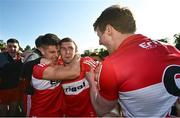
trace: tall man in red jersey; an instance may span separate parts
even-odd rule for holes
[[[107,49],[110,54],[110,56],[106,58],[102,64],[100,75],[98,82],[99,90],[96,88],[95,81],[92,81],[94,76],[92,73],[87,74],[88,80],[90,84],[91,92],[91,99],[95,109],[97,111],[98,115],[102,116],[111,110],[118,101],[121,106],[122,110],[124,116],[129,117],[164,117],[169,116],[170,110],[171,112],[171,107],[175,102],[180,94],[179,87],[180,89],[180,79],[177,79],[180,72],[180,52],[172,46],[168,46],[160,44],[159,42],[153,41],[147,37],[140,34],[134,34],[136,27],[135,21],[132,14],[130,10],[126,8],[122,8],[116,5],[114,5],[104,10],[95,22],[93,26],[99,38],[99,43],[107,47]]]

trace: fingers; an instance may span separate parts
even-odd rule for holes
[[[88,65],[93,69],[95,69],[97,65],[97,63],[93,60],[86,60],[82,63],[84,63]]]
[[[99,64],[95,70],[95,79],[98,83],[99,81],[100,75],[102,67],[102,63],[99,63]]]
[[[94,84],[95,83],[94,80],[94,72],[92,68],[89,72],[86,72],[86,79],[88,82],[90,86]]]
[[[100,87],[99,83],[100,79],[100,75],[102,67],[102,63],[99,63],[99,64],[95,70],[95,79],[98,90],[99,89],[100,91]]]
[[[88,57],[84,57],[83,59],[83,63],[88,65],[95,70],[96,66],[97,68],[98,62],[94,61],[92,58]]]
[[[88,72],[86,72],[86,77],[89,79],[94,79],[94,71],[91,67],[91,70]]]

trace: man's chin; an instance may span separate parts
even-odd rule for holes
[[[66,64],[70,64],[72,61],[72,59],[65,59],[62,61]]]
[[[64,61],[65,64],[70,64],[72,62],[70,61]]]

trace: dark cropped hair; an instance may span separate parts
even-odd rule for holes
[[[18,40],[14,38],[11,38],[7,40],[7,43],[18,43],[19,45],[19,41]]]
[[[36,48],[37,47],[39,47],[53,45],[58,46],[58,43],[60,40],[57,35],[49,33],[48,33],[44,35],[40,35],[35,41]]]
[[[65,39],[64,37],[61,41],[60,39],[59,45],[61,48],[62,43],[65,42],[70,42],[74,43],[75,47],[75,50],[77,53],[78,49],[78,48],[76,44],[71,38],[67,37]]]
[[[7,44],[10,43],[17,43],[20,48],[19,41],[18,40],[14,38],[11,38],[7,40]]]
[[[38,37],[35,41],[35,44],[37,48],[41,46],[41,38],[44,36],[41,35],[39,36]]]
[[[134,33],[136,30],[136,26],[134,18],[130,10],[124,7],[120,7],[119,5],[114,5],[110,7],[109,7],[103,11],[99,17],[97,19],[93,25],[95,32],[97,29],[97,28],[103,33],[104,33],[106,26],[106,25],[110,24],[113,27],[118,31],[124,33]]]

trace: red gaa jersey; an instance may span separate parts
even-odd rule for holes
[[[55,117],[62,116],[61,107],[61,101],[62,93],[61,95],[62,90],[59,82],[58,81],[46,80],[42,80],[42,75],[43,74],[39,73],[39,78],[34,78],[36,77],[32,76],[32,85],[35,90],[34,94],[31,97],[31,103],[30,116],[35,117]],[[33,70],[33,76],[35,73],[37,74],[36,70]],[[39,67],[41,67],[40,65]]]
[[[109,100],[114,100],[118,99],[121,106],[124,115],[130,117],[163,117],[167,116],[170,111],[171,107],[175,102],[178,97],[172,96],[178,93],[175,90],[180,87],[179,71],[180,67],[180,55],[179,51],[175,48],[171,46],[162,45],[162,44],[156,41],[153,41],[144,36],[140,34],[136,34],[129,37],[123,41],[117,50],[113,54],[106,58],[103,64],[101,71],[99,83],[100,89],[100,94],[105,98]]]
[[[73,80],[63,81],[62,82],[62,87],[64,92],[63,99],[63,103],[62,108],[64,112],[66,117],[74,117],[72,116],[81,117],[95,117],[96,115],[96,114],[91,103],[90,97],[90,93],[89,84],[87,80],[85,78],[85,73],[89,71],[90,69],[90,68],[89,64],[95,66],[93,67],[97,66],[95,61],[92,61],[94,60],[88,57],[84,57],[86,58],[81,58],[80,65],[81,63],[81,71],[80,76]]]

